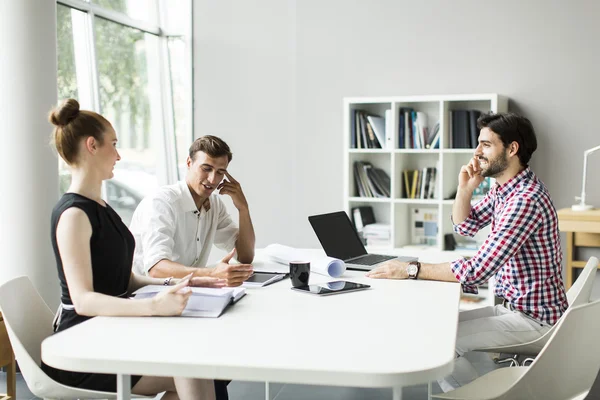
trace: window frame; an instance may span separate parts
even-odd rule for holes
[[[78,84],[86,87],[89,98],[79,99],[82,105],[89,104],[91,109],[102,114],[100,98],[98,62],[96,53],[95,28],[96,17],[147,33],[155,35],[158,42],[159,80],[158,85],[162,114],[159,119],[161,137],[155,150],[164,161],[164,170],[157,171],[157,178],[159,185],[174,184],[179,178],[176,143],[175,120],[168,42],[169,38],[176,37],[183,38],[186,45],[188,75],[185,79],[190,81],[187,86],[185,97],[189,100],[186,118],[189,129],[186,133],[191,144],[193,136],[192,49],[192,21],[193,1],[189,0],[183,1],[190,13],[190,25],[180,31],[162,28],[166,23],[163,16],[166,9],[165,0],[154,0],[154,4],[157,8],[158,24],[147,21],[134,19],[125,14],[105,8],[97,4],[83,0],[57,0],[56,3],[86,13],[84,38],[73,39],[88,42],[85,46],[86,53],[83,57],[86,67],[85,80]]]

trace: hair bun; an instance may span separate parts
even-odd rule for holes
[[[71,122],[79,114],[80,108],[79,103],[74,99],[66,99],[60,106],[55,108],[51,111],[49,116],[49,120],[53,125],[58,126],[64,126]]]

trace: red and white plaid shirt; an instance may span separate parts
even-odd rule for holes
[[[454,225],[454,231],[463,236],[472,236],[482,228],[491,223],[491,232],[474,257],[468,260],[460,259],[451,263],[452,270],[465,292],[477,293],[476,285],[484,284],[495,274],[495,295],[508,301],[513,308],[543,323],[554,325],[566,310],[568,304],[562,277],[562,256],[556,211],[545,186],[530,169],[526,168],[503,185],[496,184],[485,198],[472,207],[468,218],[461,223]]]

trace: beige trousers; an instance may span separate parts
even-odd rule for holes
[[[483,348],[510,345],[523,343],[537,339],[546,333],[551,327],[535,320],[518,311],[513,311],[503,305],[491,306],[459,313],[459,320],[456,345],[456,356],[453,373],[445,378],[437,381],[444,392],[455,389],[468,383],[477,378],[479,374],[470,362],[463,355],[470,351]]]

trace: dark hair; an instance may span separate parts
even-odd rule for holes
[[[51,110],[48,117],[50,123],[55,126],[53,133],[53,142],[59,154],[67,164],[72,165],[76,164],[80,141],[89,137],[94,137],[102,146],[104,133],[110,128],[110,124],[103,116],[91,111],[81,110],[78,102],[74,99],[67,99],[59,106]]]
[[[477,127],[480,129],[487,127],[499,136],[502,141],[505,148],[509,146],[511,142],[517,142],[519,146],[517,154],[522,166],[527,167],[533,153],[537,147],[537,141],[534,129],[529,119],[514,113],[489,113],[480,115],[477,121]]]
[[[221,139],[215,136],[210,135],[206,135],[199,138],[195,140],[192,144],[189,149],[189,157],[193,160],[196,153],[200,151],[204,153],[213,158],[219,158],[217,157],[227,156],[229,163],[232,159],[232,154],[228,145]]]

